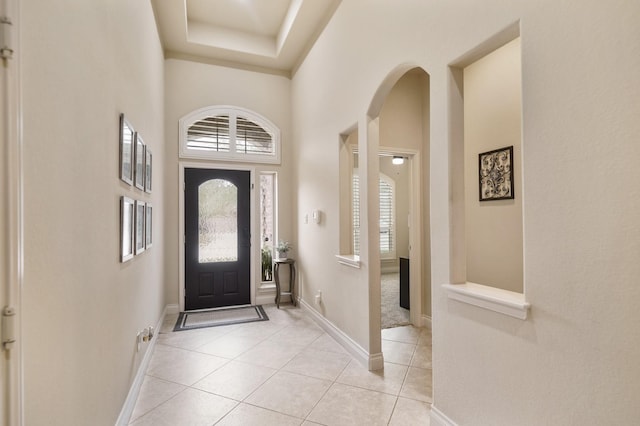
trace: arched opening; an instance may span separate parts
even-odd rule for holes
[[[431,272],[429,196],[430,108],[430,77],[422,68],[406,64],[395,68],[379,87],[368,110],[366,146],[360,153],[366,153],[366,158],[361,158],[361,169],[366,167],[366,180],[362,177],[361,186],[366,183],[368,192],[367,213],[371,226],[366,230],[368,234],[369,288],[369,312],[370,354],[384,353],[384,360],[392,360],[396,355],[389,344],[386,351],[381,324],[385,323],[390,335],[402,331],[395,326],[405,326],[415,344],[421,332],[419,327],[430,326],[431,314]],[[394,201],[395,219],[393,226],[395,242],[391,256],[382,253],[380,227],[382,219],[379,208],[382,195],[377,180],[373,178],[382,172],[394,179],[396,196]],[[399,322],[389,322],[382,303],[383,299],[389,299],[389,295],[385,294],[382,282],[389,272],[396,275],[393,298],[400,306],[401,290],[405,291],[403,303],[407,308],[397,307],[407,313],[406,320]],[[403,158],[402,164],[393,164],[393,157]],[[383,364],[379,362],[375,367],[382,368]],[[404,290],[399,283],[401,277]],[[400,269],[401,258],[404,265]]]

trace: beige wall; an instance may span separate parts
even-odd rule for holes
[[[150,4],[146,1],[107,0],[46,2],[27,0],[21,2],[22,69],[24,153],[24,284],[22,292],[25,425],[114,425],[146,347],[136,353],[136,335],[138,331],[157,322],[164,308],[164,236],[162,231],[164,194],[163,57]],[[154,153],[154,187],[151,196],[136,190],[119,180],[119,115],[122,111]],[[154,245],[150,250],[124,264],[119,262],[120,200],[121,195],[152,202],[154,206]]]
[[[464,123],[466,246],[466,267],[467,281],[496,287],[521,293],[523,289],[522,236],[522,166],[521,117],[522,113],[520,41],[519,37],[464,68]],[[479,202],[478,190],[478,154],[513,145],[514,199]]]
[[[261,171],[276,171],[278,175],[278,192],[279,214],[277,220],[277,230],[281,239],[294,241],[292,222],[296,216],[291,202],[292,190],[292,145],[295,143],[291,136],[290,80],[284,77],[232,69],[206,64],[173,59],[167,59],[165,63],[165,90],[166,94],[165,113],[165,130],[167,135],[165,180],[166,184],[165,203],[167,217],[165,227],[167,242],[165,255],[166,275],[165,275],[167,303],[179,303],[179,268],[178,239],[180,231],[179,220],[179,204],[178,121],[184,116],[203,107],[219,105],[227,105],[245,108],[262,115],[279,127],[281,133],[282,155],[280,165],[234,163],[230,162],[203,162],[212,168],[230,166],[235,167],[240,166],[255,167],[257,174]],[[255,265],[260,265],[259,249],[255,246]],[[260,281],[259,266],[253,280]],[[291,256],[296,257],[297,249],[294,245]],[[257,203],[254,207],[254,212],[260,211]],[[254,198],[259,203],[259,197]]]
[[[396,71],[419,65],[430,74],[430,199],[434,390],[434,409],[461,425],[632,424],[640,417],[640,408],[628,396],[640,393],[640,371],[640,331],[636,328],[640,247],[638,170],[640,122],[636,119],[640,87],[635,83],[635,70],[640,69],[640,29],[634,19],[640,12],[640,5],[629,1],[540,2],[487,0],[480,3],[466,0],[405,2],[401,8],[393,2],[344,1],[292,81],[298,210],[319,206],[326,208],[327,224],[321,231],[298,225],[298,243],[303,253],[306,296],[322,288],[324,305],[319,312],[366,349],[376,340],[369,327],[373,289],[368,286],[369,270],[377,266],[364,258],[361,271],[341,266],[332,258],[338,244],[338,135],[359,122],[361,143],[367,138],[367,113],[380,85]],[[523,321],[449,299],[441,286],[464,274],[465,248],[459,230],[464,228],[464,203],[452,182],[464,172],[464,159],[457,157],[462,126],[459,93],[449,66],[479,46],[487,52],[499,46],[482,44],[519,20],[522,34],[524,294],[532,306],[529,319]],[[361,171],[372,160],[361,150]]]

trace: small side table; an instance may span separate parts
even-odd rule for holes
[[[295,277],[296,273],[295,264],[295,260],[290,258],[285,259],[278,259],[274,260],[274,279],[276,286],[276,296],[275,300],[278,310],[282,295],[290,295],[292,302],[294,306],[296,305],[294,293],[295,291]],[[290,283],[288,292],[282,292],[280,283],[279,274],[279,267],[282,265],[288,265],[290,270]]]

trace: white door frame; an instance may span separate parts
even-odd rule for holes
[[[23,180],[22,149],[23,145],[21,128],[22,118],[19,26],[20,21],[18,0],[0,0],[0,17],[9,22],[0,24],[0,31],[8,36],[8,40],[2,40],[1,48],[6,46],[14,52],[11,56],[6,50],[7,58],[0,59],[0,98],[3,102],[0,108],[0,119],[1,139],[0,156],[5,174],[0,179],[2,207],[0,230],[0,241],[4,242],[0,280],[0,322],[11,324],[11,336],[1,333],[0,356],[0,425],[22,425],[24,421],[23,408],[23,372],[21,317],[21,291],[23,280]],[[12,343],[3,343],[10,337],[16,341]],[[12,312],[16,314],[4,316]]]
[[[251,239],[250,262],[251,267],[250,272],[250,283],[251,305],[256,303],[256,251],[256,247],[259,247],[259,231],[257,228],[258,223],[255,209],[256,197],[256,168],[250,166],[208,162],[208,163],[179,161],[179,221],[178,238],[179,248],[179,308],[182,313],[185,309],[185,263],[184,259],[185,251],[185,242],[184,231],[185,223],[184,200],[184,191],[185,185],[184,174],[185,168],[213,169],[226,170],[237,170],[250,172],[250,182],[251,186],[250,203],[251,207],[250,218]]]

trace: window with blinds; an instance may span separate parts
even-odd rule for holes
[[[352,213],[353,235],[353,255],[360,255],[360,210],[359,181],[359,177],[355,169],[352,180]]]
[[[393,180],[383,174],[380,174],[379,185],[379,225],[380,251],[381,255],[393,255],[395,250],[395,217],[394,212],[395,186]],[[360,255],[360,193],[359,177],[355,169],[352,180],[352,210],[353,214],[352,218],[353,228],[353,254]]]
[[[215,117],[207,117],[192,124],[187,131],[187,149],[221,152],[230,152],[230,140],[229,115],[222,115]]]
[[[276,126],[265,118],[251,111],[237,107],[225,107],[210,107],[195,111],[180,120],[180,156],[184,158],[211,159],[218,159],[230,161],[235,161],[265,163],[280,163],[280,131]]]

